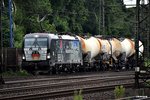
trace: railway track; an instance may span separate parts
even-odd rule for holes
[[[85,76],[85,74],[77,75],[79,74],[69,75],[65,76],[67,75],[62,76],[64,75],[47,76],[32,77],[30,76],[29,78],[25,77],[24,79],[24,77],[15,79],[10,79],[12,78],[8,79],[9,78],[5,79],[5,84],[2,88],[16,87],[21,86],[25,86],[35,84],[33,85],[37,84],[50,83],[56,83],[58,80],[58,82],[61,81],[79,80],[86,79],[101,78],[104,77],[108,76],[106,77],[112,76],[110,77],[115,76],[124,76],[124,74],[128,76],[130,75],[134,75],[134,72],[132,71],[129,71],[125,72],[117,72],[119,73],[114,72],[98,73],[91,73],[87,74],[87,72]]]
[[[59,97],[63,96],[61,97],[66,96],[72,96],[74,93],[74,91],[79,90],[81,89],[79,88],[75,88],[77,89],[69,89],[58,91],[53,91],[45,93],[34,94],[22,95],[17,96],[5,97],[0,98],[1,100],[5,99],[6,100],[11,100],[9,99],[14,100],[18,100],[23,99],[25,100],[30,99],[34,100],[32,99],[36,100],[41,99],[54,98],[59,96]],[[89,87],[83,88],[82,87],[83,94],[88,93],[97,92],[101,90],[102,91],[107,91],[114,90],[115,87],[119,85],[110,85],[108,86],[99,86],[93,87],[87,88]],[[130,88],[133,87],[133,82],[130,83],[122,84],[120,85],[122,85],[126,88]]]
[[[16,79],[18,81],[29,80],[32,79],[30,80],[36,79],[34,80],[41,79],[50,78],[55,79],[60,78],[58,79],[62,78],[66,77],[64,78],[79,77],[86,77],[99,76],[103,77],[108,76],[126,74],[134,74],[134,71],[122,71],[115,73],[117,72],[108,71],[104,71],[106,72],[89,72],[79,73],[65,74],[66,73],[55,75],[44,75],[30,76],[18,77],[20,76],[16,77],[17,76],[13,77],[14,76],[7,77],[3,77],[6,82],[9,82],[14,81],[15,83]]]
[[[44,84],[38,84],[23,86],[8,88],[6,88],[0,89],[0,99],[20,99],[33,98],[37,99],[39,97],[43,98],[47,96],[43,96],[45,95],[49,95],[53,97],[53,95],[60,95],[61,97],[61,93],[64,94],[68,94],[72,93],[73,95],[73,91],[80,89],[82,89],[84,92],[92,90],[96,90],[96,88],[100,88],[103,90],[104,90],[103,88],[113,88],[113,90],[115,86],[122,84],[127,85],[127,84],[131,86],[133,84],[134,80],[133,81],[134,76],[132,72],[130,72],[130,74],[126,72],[126,74],[118,73],[118,75],[116,74],[109,76],[110,75],[101,77],[97,75],[85,76],[69,77],[65,79],[65,77],[57,78],[51,78],[51,82],[52,80],[54,81],[55,79],[55,82],[52,82]],[[41,80],[43,79],[38,80],[40,79],[32,81],[33,82],[45,81],[43,80],[45,79]],[[5,84],[7,84],[15,83],[15,82],[13,83],[12,81],[7,83]],[[23,81],[25,82],[31,82],[31,79],[30,81],[28,80],[29,81]],[[17,82],[24,83],[22,82],[18,80]],[[46,78],[45,80],[47,81]],[[35,98],[36,96],[37,98]]]

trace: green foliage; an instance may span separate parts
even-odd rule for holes
[[[30,75],[27,71],[23,70],[18,71],[14,72],[11,70],[6,72],[1,73],[2,76],[10,77],[13,76],[30,76]]]
[[[108,12],[106,15],[106,23],[107,21],[106,29],[109,34],[116,35],[126,35],[128,33],[132,34],[131,33],[131,31],[129,31],[130,27],[129,29],[130,24],[128,20],[126,19],[129,19],[127,15],[128,15],[128,11],[127,13],[123,5],[122,1],[115,0],[111,1],[110,0],[106,1],[106,3],[111,5],[110,8],[108,4],[108,8],[106,10],[106,12]]]
[[[59,32],[68,32],[69,30],[69,25],[66,19],[61,18],[58,16],[57,16],[54,21],[55,27],[56,25],[56,30]]]
[[[14,35],[15,39],[14,37],[15,45],[14,43],[15,47],[20,48],[21,48],[22,44],[23,37],[24,31],[25,30],[23,26],[15,25],[14,31]]]
[[[24,35],[28,33],[37,32],[64,32],[81,33],[84,35],[83,33],[91,33],[91,35],[101,34],[101,28],[99,31],[99,24],[101,24],[102,20],[102,18],[100,12],[100,8],[101,6],[99,2],[101,0],[13,0],[14,9],[13,14],[14,27],[14,31],[15,47],[21,47],[21,43]],[[105,1],[105,34],[129,36],[133,36],[130,34],[134,32],[133,27],[133,23],[131,23],[131,20],[134,20],[134,9],[127,9],[124,7],[123,0],[106,0],[108,1],[103,0]],[[7,14],[3,14],[2,18],[3,20],[2,26],[3,24],[2,32],[3,30],[5,40],[4,41],[4,46],[9,46],[9,17]],[[8,8],[8,0],[4,0],[6,8]],[[41,20],[45,15],[45,17],[41,22]],[[6,10],[3,12],[7,12]]]
[[[150,69],[150,59],[148,59],[144,61],[144,66],[149,67]]]
[[[78,91],[74,91],[74,100],[83,100],[82,91],[82,90]]]
[[[144,83],[144,86],[146,86],[150,88],[150,81],[148,81]]]
[[[122,85],[120,86],[116,86],[114,92],[115,98],[117,99],[123,97],[125,93],[125,89]]]

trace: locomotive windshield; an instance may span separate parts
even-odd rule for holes
[[[25,40],[24,47],[27,48],[34,47],[38,47],[47,48],[47,41],[48,43],[47,38],[44,37],[40,38],[42,37],[38,38],[26,38]]]

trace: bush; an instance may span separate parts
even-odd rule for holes
[[[116,100],[117,99],[122,98],[124,96],[125,92],[125,88],[121,85],[122,86],[116,86],[114,92]]]

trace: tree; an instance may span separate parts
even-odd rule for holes
[[[86,35],[87,33],[91,33],[91,35],[102,34],[98,32],[102,31],[99,28],[101,20],[100,9],[103,6],[100,4],[100,0],[24,0],[13,0],[13,5],[14,12],[13,10],[14,27],[15,47],[21,47],[22,40],[24,35],[28,33],[39,32],[73,32],[71,33]],[[105,34],[130,36],[132,32],[134,32],[132,27],[133,25],[134,24],[129,21],[134,19],[133,9],[126,9],[123,3],[123,0],[104,0],[105,2],[105,28],[106,32]],[[9,41],[9,30],[8,26],[9,22],[8,15],[4,15],[2,19],[6,19],[6,20],[3,24],[3,31],[5,34],[6,40],[4,41],[5,45],[7,45]],[[8,7],[8,0],[4,0],[6,3],[6,7]]]

